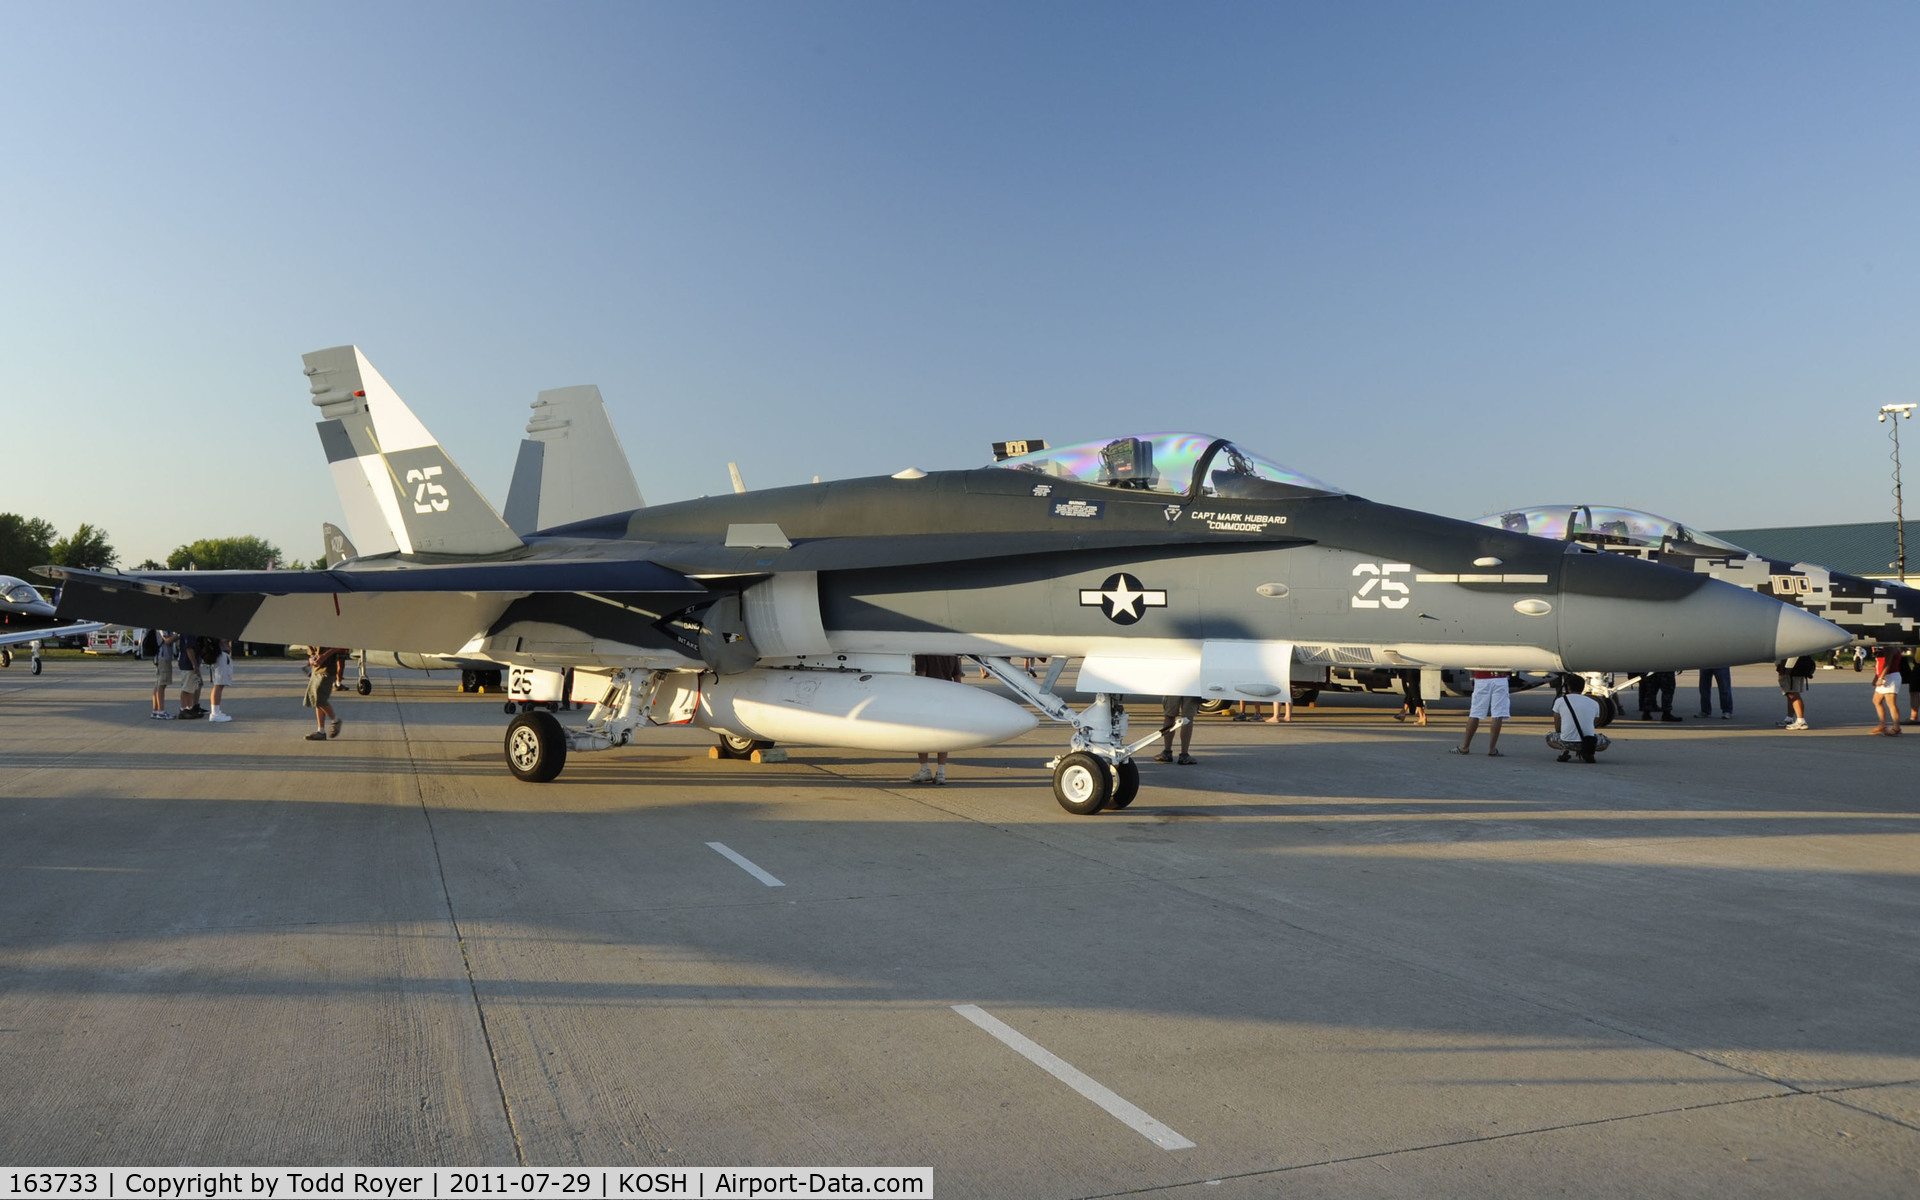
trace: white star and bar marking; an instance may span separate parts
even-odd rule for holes
[[[1100,606],[1107,617],[1117,623],[1129,624],[1139,620],[1144,614],[1144,608],[1166,607],[1168,603],[1166,590],[1145,589],[1139,580],[1123,573],[1112,576],[1098,589],[1081,589],[1080,602],[1082,607]]]

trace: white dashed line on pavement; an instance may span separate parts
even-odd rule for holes
[[[720,842],[707,842],[709,847],[738,866],[768,887],[784,887],[782,882],[740,854]]]
[[[953,1005],[954,1011],[1058,1079],[1126,1125],[1161,1148],[1172,1151],[1193,1148],[1195,1144],[1071,1065],[975,1005]]]

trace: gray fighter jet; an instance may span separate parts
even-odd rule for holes
[[[1030,712],[982,688],[908,674],[911,654],[971,655],[1026,702],[1072,729],[1070,748],[1051,763],[1057,801],[1077,814],[1130,804],[1140,784],[1133,754],[1157,736],[1130,740],[1126,695],[1268,699],[1290,685],[1293,663],[1540,670],[1661,669],[1769,659],[1839,646],[1848,635],[1800,609],[1702,576],[1531,536],[1365,501],[1217,437],[1182,432],[1119,437],[1016,455],[981,469],[883,475],[659,505],[519,536],[501,519],[354,346],[305,356],[321,438],[363,557],[317,572],[45,572],[65,581],[61,612],[255,640],[469,653],[532,669],[593,668],[610,673],[608,693],[581,727],[537,711],[515,717],[504,739],[508,768],[522,780],[552,780],[570,753],[623,745],[651,724],[694,724],[731,738],[897,751],[954,750],[997,743],[1033,727]],[[1079,713],[1008,661],[1013,656],[1081,656],[1079,687],[1097,698]]]
[[[1845,629],[1855,640],[1868,645],[1920,645],[1920,591],[1897,583],[1855,576],[1816,564],[1770,559],[1707,533],[1654,514],[1626,508],[1582,505],[1546,505],[1512,510],[1478,519],[1479,524],[1578,544],[1700,574],[1761,593],[1808,611]]]

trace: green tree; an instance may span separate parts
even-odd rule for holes
[[[169,554],[167,566],[175,570],[186,569],[189,565],[202,570],[238,569],[263,570],[282,556],[278,548],[260,538],[248,535],[240,537],[203,539],[178,547]]]
[[[50,563],[86,570],[98,570],[112,566],[117,558],[117,553],[107,540],[107,531],[82,522],[70,536],[54,543],[50,549]]]
[[[0,513],[0,574],[29,579],[32,568],[52,561],[51,550],[56,531],[51,524],[41,518],[30,518],[11,513]]]

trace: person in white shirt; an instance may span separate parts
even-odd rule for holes
[[[1563,748],[1557,761],[1570,762],[1576,753],[1582,763],[1594,763],[1600,740],[1597,725],[1601,710],[1598,701],[1586,694],[1561,691],[1552,708],[1555,731],[1554,740]]]

